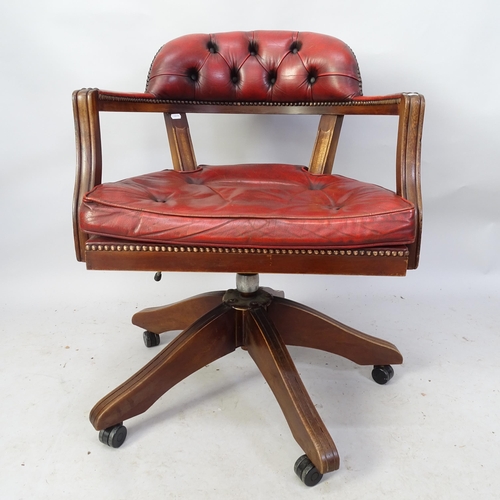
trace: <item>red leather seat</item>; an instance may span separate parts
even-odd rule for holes
[[[312,175],[305,167],[277,164],[248,164],[231,166],[202,166],[194,171],[181,172],[166,170],[96,187],[84,197],[80,218],[81,227],[90,234],[129,240],[157,243],[217,246],[228,246],[236,248],[313,248],[334,249],[409,244],[415,240],[415,210],[413,204],[392,192],[381,187],[336,175]]]

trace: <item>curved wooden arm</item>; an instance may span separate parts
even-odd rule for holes
[[[76,150],[77,155],[75,184],[73,202],[73,222],[75,249],[77,261],[85,261],[85,243],[88,237],[80,228],[78,218],[79,209],[84,195],[95,186],[101,183],[102,169],[102,157],[100,129],[98,107],[98,89],[82,89],[73,93],[73,105],[75,128]]]
[[[422,203],[420,173],[421,141],[425,104],[424,96],[416,93],[401,94],[401,99],[399,107],[399,120],[397,154],[396,165],[397,193],[413,203],[416,210],[416,238],[414,243],[409,246],[410,255],[409,256],[408,269],[414,269],[418,267],[422,227]]]

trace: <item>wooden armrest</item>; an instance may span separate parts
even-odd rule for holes
[[[152,93],[126,92],[120,92],[98,89],[97,88],[99,96],[102,100],[123,100],[138,99],[142,99],[149,100],[147,99],[155,100],[156,96]]]
[[[408,268],[413,269],[418,267],[422,227],[422,202],[420,172],[421,146],[422,131],[425,107],[425,101],[422,95],[415,93],[406,93],[401,95],[399,107],[399,121],[396,166],[397,193],[413,203],[416,209],[416,240],[409,248],[410,254]]]
[[[98,101],[98,89],[82,89],[73,93],[73,105],[75,128],[76,154],[76,170],[73,203],[73,224],[75,249],[77,261],[85,261],[85,246],[88,236],[80,228],[78,219],[79,209],[84,195],[95,186],[101,183],[102,171],[102,156]]]
[[[199,101],[159,99],[152,93],[128,93],[97,90],[98,96],[98,107],[100,111],[131,112],[193,113],[211,113],[215,112],[229,114],[291,114],[340,115],[360,114],[377,115],[399,115],[399,107],[403,94],[395,94],[384,96],[362,96],[351,100],[335,102],[311,102],[297,103],[275,102],[239,102]]]

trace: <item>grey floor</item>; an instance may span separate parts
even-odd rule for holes
[[[169,303],[208,290],[234,287],[233,275],[169,274],[156,284],[151,274],[89,272],[66,257],[57,275],[54,266],[18,272],[14,267],[6,269],[2,307],[2,340],[0,436],[0,498],[5,499],[179,499],[283,499],[287,498],[404,499],[500,499],[500,379],[499,290],[497,278],[475,275],[437,274],[426,266],[404,278],[314,277],[261,276],[261,285],[285,290],[287,297],[307,304],[361,330],[394,342],[406,357],[390,384],[380,387],[370,379],[370,369],[319,351],[291,348],[292,355],[306,385],[341,454],[341,470],[327,475],[315,489],[307,489],[293,473],[293,462],[301,454],[270,391],[246,353],[240,350],[193,375],[171,390],[146,413],[127,422],[129,434],[124,446],[116,450],[101,445],[87,417],[90,409],[98,399],[148,361],[154,353],[143,346],[140,331],[129,323],[131,315],[140,308]],[[163,345],[172,337],[166,333]]]

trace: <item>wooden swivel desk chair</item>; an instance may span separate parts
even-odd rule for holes
[[[183,329],[149,364],[96,404],[89,417],[104,443],[118,448],[127,434],[122,422],[145,411],[174,385],[201,368],[241,346],[248,351],[272,389],[295,438],[305,453],[295,464],[295,471],[307,486],[316,484],[324,473],[338,469],[340,456],[304,386],[285,345],[308,346],[337,354],[362,365],[375,365],[372,374],[377,383],[385,383],[394,375],[390,365],[402,363],[402,356],[394,345],[352,329],[316,311],[259,288],[258,273],[278,273],[401,276],[418,265],[421,232],[420,147],[424,108],[424,97],[415,93],[363,98],[359,70],[354,54],[342,41],[329,36],[306,32],[258,31],[183,36],[164,45],[152,61],[145,93],[125,94],[87,88],[73,93],[78,163],[74,201],[74,230],[77,259],[86,262],[88,269],[109,270],[237,272],[236,289],[199,295],[169,306],[144,310],[133,317],[133,323],[143,328],[147,346],[158,345],[161,332]],[[309,165],[251,164],[224,166],[199,165],[195,158],[186,115],[192,113],[319,115],[319,127]],[[101,184],[102,161],[99,114],[105,112],[163,112],[173,161],[173,170],[158,171],[113,183]],[[399,117],[396,164],[396,192],[331,173],[344,115],[395,115]]]

